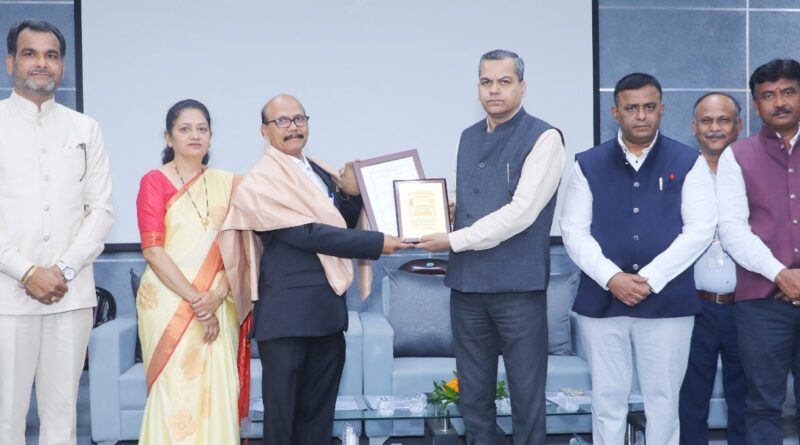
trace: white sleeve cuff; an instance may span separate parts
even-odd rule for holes
[[[603,258],[597,266],[595,280],[604,290],[608,290],[608,283],[613,276],[622,271],[618,266],[609,260]]]
[[[465,233],[462,229],[450,233],[448,236],[450,243],[452,251],[457,253],[462,251],[467,250],[467,243]]]
[[[773,257],[768,260],[768,261],[763,268],[762,275],[769,279],[774,283],[779,272],[786,268],[782,263]]]

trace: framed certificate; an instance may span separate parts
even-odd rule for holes
[[[407,242],[418,242],[422,236],[433,233],[449,233],[450,229],[446,183],[445,179],[422,179],[418,180],[394,180],[395,201],[398,229],[398,236]]]
[[[362,160],[353,162],[354,171],[364,204],[365,210],[371,229],[395,236],[399,234],[397,223],[398,219],[396,214],[394,184],[394,180],[414,180],[423,179],[424,175],[417,151],[413,149],[366,160]]]

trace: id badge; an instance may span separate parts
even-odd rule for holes
[[[724,267],[724,253],[719,240],[715,239],[711,244],[707,252],[707,264],[709,268],[719,268]]]

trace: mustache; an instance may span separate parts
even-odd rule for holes
[[[725,133],[721,131],[709,131],[704,134],[705,139],[722,139],[726,137]]]
[[[44,69],[35,69],[30,72],[31,75],[37,75],[41,74],[50,76],[51,78],[54,74],[50,70]]]
[[[790,113],[792,109],[787,106],[782,106],[778,108],[777,108],[770,113],[771,116],[776,116],[780,114],[783,114]]]
[[[283,141],[288,141],[288,140],[297,138],[298,139],[304,139],[304,135],[300,133],[293,133],[286,135],[283,139]]]

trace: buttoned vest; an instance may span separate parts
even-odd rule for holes
[[[464,130],[460,139],[457,162],[457,201],[454,225],[455,230],[470,226],[482,217],[511,202],[519,180],[523,164],[543,132],[554,127],[526,113],[523,108],[508,121],[495,127],[492,133],[487,132],[487,122],[483,120]],[[534,223],[521,232],[492,248],[478,251],[451,252],[445,283],[448,287],[462,292],[482,293],[526,292],[547,289],[550,259],[549,236],[556,200],[555,194],[540,213]]]
[[[619,267],[623,272],[636,273],[667,248],[681,232],[683,224],[681,212],[682,190],[685,179],[699,156],[696,150],[660,134],[638,171],[630,166],[616,138],[577,155],[577,160],[592,192],[592,213],[591,234],[598,242],[604,255]],[[694,285],[693,272],[691,266],[673,279],[657,294],[653,294],[637,305],[630,307],[621,302],[583,272],[573,309],[579,314],[597,318],[620,316],[647,318],[661,318],[693,315],[700,311],[700,301]]]
[[[763,126],[759,133],[732,144],[731,149],[741,169],[747,195],[749,211],[749,222],[752,232],[764,242],[778,261],[791,268],[800,267],[800,152],[800,140],[796,142],[790,157],[783,142],[771,128]],[[737,265],[737,283],[734,297],[737,301],[772,297],[777,291],[776,285],[758,273],[751,272]]]

